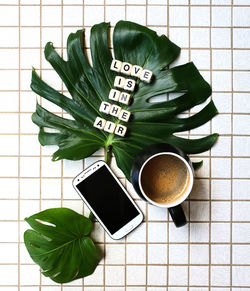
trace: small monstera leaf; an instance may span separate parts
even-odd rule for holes
[[[99,257],[96,248],[89,235],[92,229],[92,224],[91,220],[67,208],[52,208],[33,215],[25,219],[34,230],[26,230],[24,234],[24,239],[25,245],[33,261],[40,266],[42,270],[42,274],[58,283],[64,283],[87,276],[93,273],[99,261]]]
[[[190,130],[200,126],[208,121],[218,113],[212,100],[199,112],[187,118],[179,118],[177,115],[205,101],[211,94],[211,89],[209,85],[202,77],[192,62],[169,69],[168,65],[178,57],[180,48],[174,44],[164,35],[159,36],[153,31],[143,26],[127,21],[119,21],[114,28],[113,39],[114,57],[119,60],[138,65],[153,71],[154,79],[149,85],[137,79],[137,89],[132,95],[132,103],[128,106],[121,106],[131,112],[131,117],[128,123],[124,123],[128,129],[125,137],[120,137],[113,134],[109,134],[93,127],[94,120],[98,116],[116,123],[121,123],[117,118],[100,113],[99,108],[102,101],[110,101],[108,97],[110,89],[113,88],[114,80],[117,73],[110,70],[112,55],[108,44],[109,34],[109,23],[101,23],[93,26],[91,30],[90,43],[92,66],[88,61],[84,48],[84,31],[80,30],[69,35],[67,43],[67,61],[63,60],[54,49],[51,42],[46,44],[45,51],[45,57],[61,78],[73,98],[66,97],[52,88],[40,79],[33,69],[31,88],[37,94],[59,106],[74,118],[73,120],[60,117],[49,112],[38,104],[36,111],[32,117],[33,122],[40,127],[39,140],[42,145],[56,145],[60,148],[53,154],[53,160],[65,159],[78,160],[87,157],[102,147],[113,150],[118,166],[128,179],[133,160],[138,153],[146,146],[153,143],[166,142],[178,147],[188,154],[200,153],[209,150],[218,138],[216,133],[200,139],[187,139],[175,136],[174,133]],[[149,102],[151,97],[170,92],[182,92],[181,96],[171,100],[153,103]],[[48,132],[43,128],[53,128],[59,132]]]

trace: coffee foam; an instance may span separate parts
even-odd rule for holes
[[[179,199],[186,191],[188,187],[190,178],[189,172],[186,165],[182,160],[175,156],[168,154],[163,154],[155,157],[148,161],[144,167],[141,174],[141,182],[142,188],[145,194],[153,201],[159,204],[168,204],[173,202]]]

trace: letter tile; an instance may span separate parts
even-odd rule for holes
[[[116,128],[115,129],[115,134],[123,137],[123,135],[124,137],[127,130],[127,127],[120,124],[117,124]]]
[[[104,128],[104,131],[111,133],[114,133],[116,126],[116,124],[112,122],[108,121],[107,121]]]
[[[146,82],[149,83],[150,83],[153,75],[152,71],[144,69],[141,74],[140,78],[141,80]]]
[[[106,120],[99,117],[96,117],[94,124],[94,128],[95,127],[102,130],[105,126],[106,122]]]
[[[114,71],[119,72],[121,71],[122,63],[121,61],[114,59],[113,58],[110,68],[110,70]]]
[[[110,99],[114,101],[118,101],[121,93],[120,91],[115,89],[111,89],[109,95],[109,99]]]
[[[121,73],[128,75],[129,75],[131,74],[132,66],[130,63],[124,62],[123,61],[121,69]]]
[[[143,68],[139,66],[135,65],[132,67],[131,76],[132,76],[140,78],[141,74],[143,70]]]
[[[125,85],[124,86],[124,90],[130,91],[134,91],[135,85],[135,81],[131,79],[126,79]]]
[[[119,102],[127,105],[129,104],[130,96],[131,95],[125,92],[121,92],[119,99]]]
[[[129,119],[131,114],[129,111],[122,109],[119,115],[119,119],[123,121],[128,122]]]
[[[109,114],[111,108],[111,104],[107,102],[102,101],[100,107],[99,106],[99,111],[105,113],[105,114]]]
[[[126,79],[125,78],[120,76],[117,76],[115,77],[114,86],[120,88],[124,88],[125,83]]]
[[[112,105],[110,111],[110,115],[117,117],[118,117],[122,108],[120,106],[113,104]]]

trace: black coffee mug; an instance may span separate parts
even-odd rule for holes
[[[135,190],[142,199],[151,204],[163,208],[167,208],[177,228],[185,225],[187,221],[183,210],[180,204],[188,197],[192,189],[194,180],[194,172],[192,164],[188,156],[183,151],[166,143],[159,143],[157,144],[153,144],[147,147],[142,151],[139,154],[135,159],[131,171],[131,181]],[[154,201],[150,195],[150,187],[146,189],[145,185],[150,183],[151,176],[149,177],[144,177],[144,175],[152,175],[153,181],[159,177],[153,177],[154,173],[151,174],[150,167],[155,163],[156,159],[160,163],[168,158],[169,162],[168,172],[171,176],[171,167],[176,168],[177,163],[185,174],[185,181],[180,177],[174,176],[174,172],[172,173],[173,177],[169,181],[175,180],[175,184],[181,183],[179,184],[182,185],[180,192],[172,193],[173,199],[169,201],[166,193],[166,201],[164,196],[161,201]],[[171,182],[167,182],[171,185]],[[146,182],[141,182],[146,180]]]

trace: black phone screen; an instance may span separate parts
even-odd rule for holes
[[[96,213],[107,228],[112,235],[116,232],[139,214],[138,210],[134,206],[123,190],[106,167],[107,166],[102,166],[92,174],[85,179],[76,186],[83,196]]]

